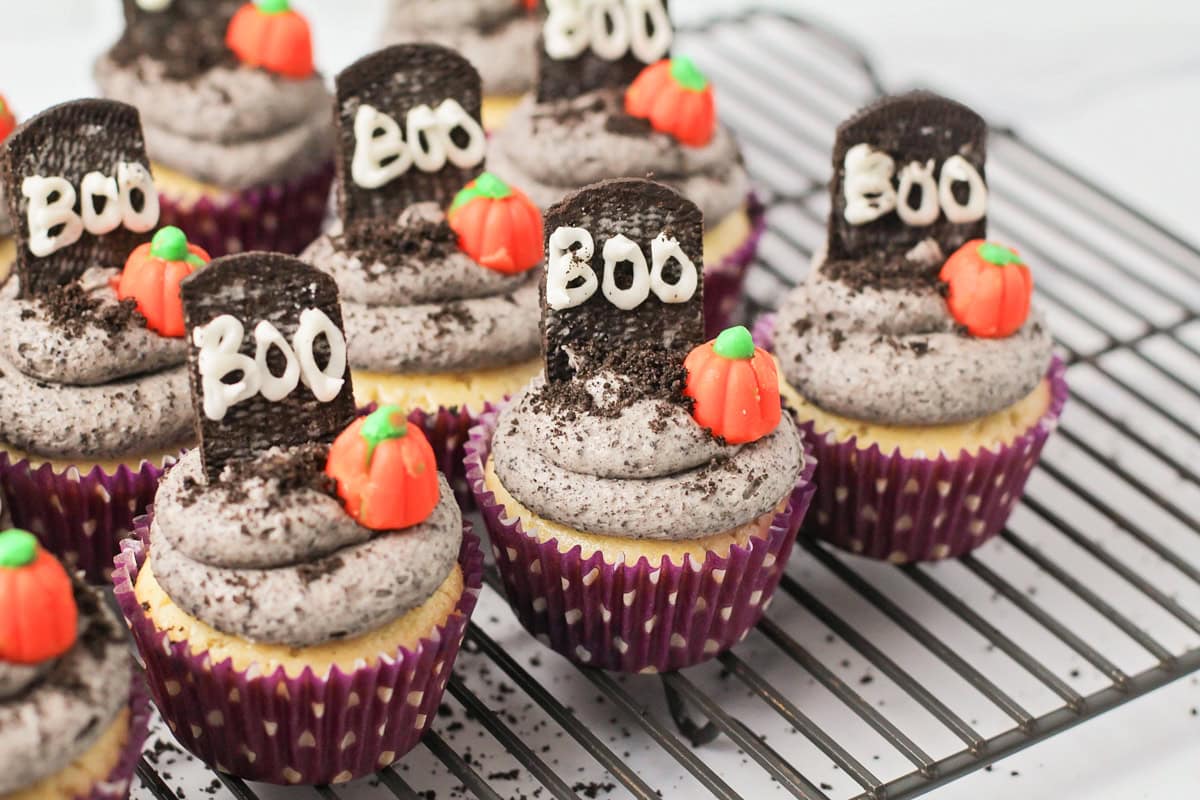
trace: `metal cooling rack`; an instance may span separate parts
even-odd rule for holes
[[[989,169],[994,235],[1018,246],[1034,265],[1041,298],[1067,364],[1074,397],[1021,506],[1000,539],[957,563],[901,567],[867,562],[811,543],[798,549],[767,618],[737,650],[685,673],[655,677],[620,677],[578,668],[542,648],[517,626],[491,573],[439,718],[420,749],[374,779],[336,788],[290,789],[255,787],[210,772],[172,747],[161,728],[141,764],[136,798],[194,797],[367,799],[474,796],[481,798],[684,797],[908,798],[924,793],[1200,669],[1200,476],[1193,465],[1200,450],[1200,251],[1005,128],[993,133]],[[847,43],[802,21],[757,13],[687,31],[680,42],[721,87],[722,110],[739,135],[769,211],[770,226],[748,285],[747,319],[771,306],[806,272],[810,254],[824,237],[828,161],[835,124],[883,90],[865,57]]]

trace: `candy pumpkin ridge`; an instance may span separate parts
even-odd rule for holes
[[[397,405],[384,405],[368,415],[364,422],[359,434],[367,444],[366,466],[370,466],[374,457],[375,450],[382,442],[394,439],[405,438],[408,434],[408,427],[407,420],[401,408]]]

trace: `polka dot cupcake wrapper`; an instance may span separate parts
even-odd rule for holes
[[[816,433],[810,421],[800,425],[817,454],[817,493],[803,532],[859,555],[900,563],[937,560],[965,555],[1000,533],[1020,498],[1050,434],[1056,428],[1068,395],[1064,364],[1056,356],[1047,374],[1051,387],[1050,407],[1034,425],[1005,446],[951,457],[941,454],[936,458],[904,457],[897,452],[883,453],[876,444],[863,450],[854,437],[841,441]],[[755,326],[756,338],[764,348],[772,342],[773,319],[765,319]]]
[[[470,430],[477,421],[468,409],[439,407],[436,411],[414,410],[407,417],[411,423],[420,426],[429,440],[438,462],[439,469],[447,478],[461,507],[468,511],[474,509],[475,501],[467,482],[464,460],[465,454],[464,448]]]
[[[319,171],[289,182],[250,188],[218,198],[204,196],[184,202],[172,197],[168,191],[160,194],[160,225],[174,225],[185,231],[191,242],[205,249],[215,258],[227,254],[255,250],[297,254],[319,237],[325,218],[334,171],[331,163]]]
[[[665,557],[656,565],[643,558],[635,564],[609,563],[600,551],[585,557],[579,545],[563,554],[555,541],[543,542],[525,533],[519,521],[511,519],[484,484],[484,468],[490,453],[499,411],[490,407],[472,431],[467,447],[467,474],[488,530],[508,600],[524,626],[544,644],[579,664],[630,673],[654,673],[681,669],[710,659],[744,639],[768,607],[792,550],[798,530],[813,495],[814,458],[806,445],[806,466],[784,510],[775,517],[765,538],[754,538],[748,547],[733,546],[726,558],[710,552],[701,564],[687,556],[680,565]]]
[[[766,227],[766,209],[756,195],[750,194],[747,200],[747,208],[750,218],[752,230],[746,241],[716,266],[706,264],[704,280],[704,315],[707,335],[712,338],[729,326],[742,298],[742,290],[747,272],[757,253],[758,246]]]
[[[86,796],[86,800],[125,800],[129,795],[132,780],[148,734],[151,713],[149,696],[140,670],[135,665],[129,705],[130,713],[129,737],[119,756],[117,763],[104,781],[94,784]]]
[[[181,745],[211,766],[246,779],[284,785],[342,783],[377,772],[415,747],[435,716],[482,584],[483,556],[469,523],[464,521],[464,540],[459,559],[466,587],[454,613],[414,650],[403,648],[372,667],[363,666],[346,673],[335,667],[326,678],[306,670],[300,677],[288,677],[281,668],[271,675],[235,669],[229,659],[216,664],[207,652],[192,653],[188,642],[171,642],[142,609],[133,592],[138,573],[147,555],[149,518],[142,518],[133,537],[125,541],[114,574],[116,598],[132,630],[134,641],[144,660],[151,692],[163,717]]]
[[[13,463],[7,453],[0,453],[0,480],[14,524],[35,534],[44,547],[75,569],[82,571],[87,580],[95,584],[108,584],[114,557],[119,551],[121,540],[130,535],[136,518],[142,515],[154,496],[163,470],[145,461],[137,471],[121,465],[114,474],[108,474],[97,466],[84,475],[74,466],[58,472],[49,463],[34,467],[26,459]]]

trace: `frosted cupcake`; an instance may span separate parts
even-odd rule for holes
[[[649,176],[682,192],[702,209],[705,221],[706,317],[711,333],[725,326],[737,304],[744,275],[755,251],[763,222],[738,146],[730,131],[716,121],[714,88],[687,57],[669,58],[674,36],[664,0],[624,1],[615,5],[622,24],[614,26],[606,15],[589,14],[581,4],[557,3],[548,16],[538,50],[539,70],[537,90],[520,103],[503,129],[494,135],[489,155],[490,170],[526,191],[543,210],[580,187],[608,178]]]
[[[432,3],[427,0],[390,0],[384,36],[385,43],[431,42],[454,49],[469,59],[482,75],[484,95],[482,109],[482,119],[486,129],[495,130],[502,126],[522,96],[533,88],[536,68],[535,51],[544,14],[536,0],[454,0]]]
[[[33,531],[50,550],[95,581],[106,580],[119,542],[153,495],[162,462],[192,440],[182,323],[167,324],[169,297],[179,278],[207,259],[175,228],[150,241],[160,215],[135,108],[111,101],[85,100],[58,106],[36,116],[12,134],[6,146],[4,181],[18,249],[14,275],[0,294],[0,478],[16,524]]]
[[[254,249],[297,253],[320,233],[331,179],[332,130],[328,113],[329,94],[320,75],[314,71],[311,36],[306,21],[289,7],[287,0],[153,0],[124,0],[126,28],[120,40],[96,63],[95,78],[105,96],[133,104],[141,111],[162,203],[163,222],[180,226],[213,255]]]
[[[0,797],[10,800],[122,800],[128,796],[130,784],[146,735],[149,715],[148,702],[135,671],[119,620],[98,591],[72,580],[59,562],[42,548],[33,534],[12,528],[0,533],[0,742]]]
[[[538,370],[538,273],[533,269],[542,259],[541,213],[520,191],[484,172],[485,138],[479,119],[480,83],[478,73],[459,54],[435,45],[396,45],[362,59],[337,76],[339,224],[307,249],[302,258],[335,277],[341,291],[358,402],[389,402],[415,411],[414,421],[425,426],[448,474],[461,480],[461,448],[474,413],[520,389]]]
[[[816,258],[808,280],[785,299],[776,321],[761,329],[772,338],[784,380],[783,394],[814,442],[819,462],[818,493],[809,522],[812,532],[853,552],[900,562],[961,556],[999,532],[1023,492],[1024,484],[1058,418],[1067,394],[1062,363],[1053,357],[1051,335],[1040,312],[1031,308],[1032,278],[1017,252],[986,240],[985,122],[967,107],[924,92],[879,100],[841,125],[835,146],[828,247]]]
[[[385,406],[357,420],[336,286],[331,278],[289,256],[259,253],[225,257],[183,282],[183,300],[189,335],[189,359],[200,443],[167,472],[137,541],[128,541],[114,574],[117,596],[143,658],[155,701],[180,743],[213,767],[245,778],[281,784],[342,783],[384,768],[416,744],[435,714],[481,583],[482,563],[477,544],[420,428],[408,425],[399,409]]]
[[[599,183],[571,195],[547,212],[547,262],[544,299],[545,373],[505,407],[485,414],[467,444],[468,478],[486,522],[508,597],[524,626],[557,651],[582,664],[630,672],[672,671],[703,661],[736,644],[759,619],[777,585],[812,493],[813,463],[796,428],[782,416],[775,364],[742,327],[724,332],[715,342],[703,343],[702,224],[698,207],[668,187],[635,178]]]

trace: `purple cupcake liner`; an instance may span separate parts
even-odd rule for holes
[[[185,231],[191,242],[203,248],[213,257],[254,250],[298,254],[320,235],[324,222],[334,170],[330,164],[307,176],[282,183],[253,187],[219,198],[202,197],[181,202],[164,193],[160,193],[160,225],[174,225]]]
[[[731,324],[742,297],[742,290],[747,272],[756,255],[759,243],[766,228],[766,208],[752,192],[747,198],[747,210],[750,217],[752,229],[745,242],[716,265],[706,264],[704,275],[704,315],[706,323],[706,335],[711,339]]]
[[[86,800],[125,800],[129,795],[132,779],[148,735],[151,713],[149,696],[139,667],[133,666],[133,674],[129,706],[131,714],[130,719],[129,738],[119,757],[118,761],[104,781],[94,784],[86,796]]]
[[[459,560],[466,586],[453,614],[413,650],[402,648],[373,667],[361,667],[347,673],[336,667],[324,678],[307,669],[298,677],[288,677],[282,668],[269,675],[237,670],[229,659],[216,664],[207,652],[191,653],[188,642],[171,642],[142,609],[133,592],[138,573],[148,554],[150,516],[140,519],[134,536],[124,542],[113,576],[116,598],[132,630],[134,641],[144,660],[151,692],[159,711],[181,745],[204,762],[224,772],[250,780],[283,785],[312,785],[347,782],[383,769],[415,747],[436,715],[482,584],[483,559],[478,540],[466,520]]]
[[[407,416],[410,422],[421,427],[432,445],[439,469],[445,475],[453,490],[460,507],[465,511],[473,510],[475,506],[474,498],[468,485],[464,461],[465,453],[464,449],[470,430],[477,421],[468,408],[452,408],[440,407],[434,412],[416,408]]]
[[[804,525],[804,533],[827,541],[838,547],[860,555],[902,563],[961,557],[1000,533],[1019,500],[1049,436],[1056,428],[1069,393],[1062,360],[1055,356],[1047,373],[1051,386],[1051,404],[1038,421],[1011,442],[994,449],[982,449],[975,453],[961,452],[955,457],[910,457],[882,452],[877,444],[862,450],[854,437],[841,441],[816,432],[811,421],[799,424],[819,459],[816,478],[818,488],[811,513]],[[770,348],[775,320],[768,317],[758,321],[754,332],[761,347]]]
[[[114,557],[120,550],[120,542],[132,533],[135,518],[143,515],[148,504],[152,502],[163,470],[146,460],[137,471],[122,465],[111,475],[97,466],[84,475],[74,466],[58,473],[48,462],[34,468],[27,459],[12,462],[8,453],[0,452],[0,481],[14,525],[34,533],[45,548],[74,570],[82,571],[88,581],[94,584],[108,584]]]
[[[805,444],[805,467],[783,511],[775,515],[766,538],[754,537],[748,547],[735,545],[725,558],[710,551],[701,564],[686,555],[680,565],[664,556],[658,565],[643,557],[635,563],[608,563],[601,551],[584,558],[580,545],[562,554],[555,539],[545,543],[527,534],[484,485],[484,473],[500,410],[490,405],[471,434],[467,447],[467,473],[488,530],[509,603],[526,629],[544,644],[579,664],[630,673],[672,672],[710,659],[744,639],[769,605],[792,550],[801,523],[815,491],[812,479],[817,468],[811,448]]]

